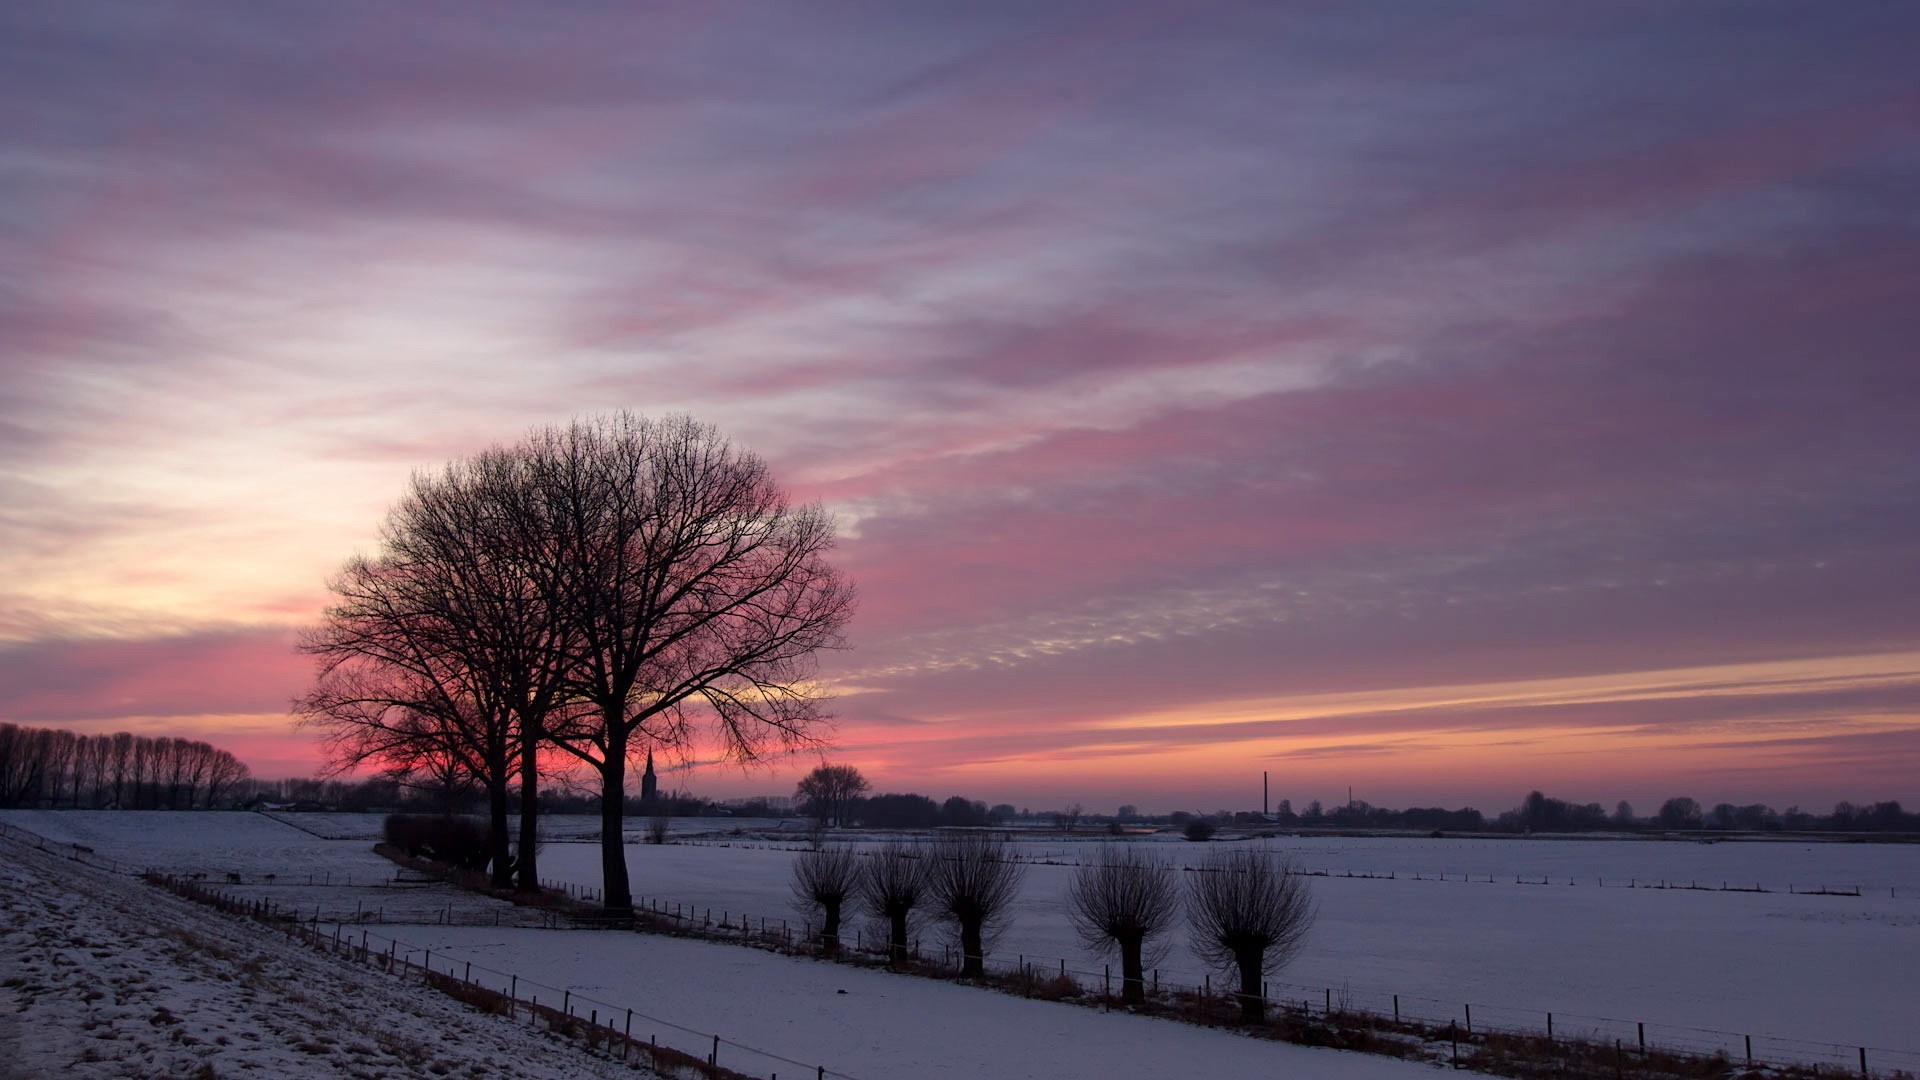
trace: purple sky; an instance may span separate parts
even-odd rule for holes
[[[0,12],[0,719],[94,730],[178,731],[228,744],[267,776],[310,771],[315,750],[285,715],[310,673],[288,642],[324,605],[323,579],[373,533],[409,472],[595,410],[690,411],[769,459],[790,489],[834,508],[864,605],[829,673],[840,689],[838,750],[880,787],[1042,806],[1247,807],[1266,768],[1279,798],[1511,807],[1532,787],[1584,801],[1920,801],[1920,10],[1909,4],[499,4],[24,4]],[[784,793],[812,758],[746,776],[709,766],[669,778],[706,794]]]

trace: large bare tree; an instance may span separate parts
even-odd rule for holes
[[[1094,863],[1079,866],[1069,884],[1068,913],[1085,946],[1097,952],[1118,951],[1123,971],[1123,999],[1131,1005],[1145,1002],[1145,954],[1172,925],[1180,910],[1180,894],[1173,871],[1164,861],[1134,844],[1108,844]]]
[[[1188,907],[1191,945],[1203,960],[1238,977],[1243,1021],[1258,1024],[1265,1016],[1263,975],[1278,970],[1299,951],[1316,913],[1306,880],[1294,873],[1284,857],[1241,849],[1213,856],[1188,881]]]
[[[432,473],[416,473],[384,524],[378,556],[352,559],[329,585],[338,598],[301,646],[319,659],[319,679],[295,709],[328,732],[330,756],[338,769],[372,762],[396,772],[423,771],[443,779],[465,771],[483,786],[489,801],[489,840],[495,885],[507,885],[512,868],[523,891],[537,890],[537,800],[539,750],[564,702],[566,658],[538,489],[524,452],[495,448]],[[518,859],[509,861],[509,789],[517,773],[521,785]]]
[[[627,910],[631,903],[623,833],[625,781],[630,753],[639,744],[686,748],[701,728],[722,755],[740,761],[816,743],[823,693],[814,678],[816,651],[839,647],[854,601],[851,587],[826,559],[835,539],[831,520],[820,506],[792,506],[759,457],[735,448],[711,426],[682,416],[656,420],[625,412],[534,433],[526,448],[548,527],[543,532],[564,624],[569,695],[582,706],[581,726],[558,736],[558,745],[591,765],[601,776],[603,889],[608,910]]]

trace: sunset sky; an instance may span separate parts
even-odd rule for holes
[[[691,412],[767,458],[790,491],[833,509],[862,606],[827,673],[839,692],[835,760],[857,765],[878,787],[1035,807],[1257,808],[1264,769],[1279,799],[1511,808],[1533,787],[1572,801],[1834,803],[1920,796],[1920,8],[1910,3],[1411,3],[177,4],[24,2],[0,6],[0,721],[209,738],[271,777],[312,773],[318,749],[286,712],[312,672],[290,643],[326,604],[325,578],[373,537],[410,472],[594,411]],[[786,792],[817,755],[748,774],[705,764],[665,780],[709,796]]]

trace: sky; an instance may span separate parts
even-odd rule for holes
[[[1911,3],[686,3],[25,3],[0,6],[0,721],[209,738],[271,777],[314,772],[319,748],[287,713],[313,672],[291,643],[325,608],[327,576],[371,545],[409,474],[595,412],[692,413],[767,460],[787,490],[836,514],[839,564],[861,590],[848,650],[824,658],[837,718],[826,760],[857,765],[877,789],[1094,810],[1258,808],[1263,770],[1277,799],[1511,808],[1530,790],[1651,812],[1664,797],[1806,806],[1920,797],[1920,15]],[[786,794],[818,753],[745,773],[695,760],[664,781],[706,795]]]

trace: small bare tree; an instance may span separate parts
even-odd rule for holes
[[[1068,912],[1085,946],[1098,953],[1119,952],[1123,974],[1123,999],[1131,1005],[1145,1002],[1145,953],[1173,925],[1181,905],[1175,874],[1163,860],[1133,845],[1107,845],[1096,863],[1079,867],[1068,887]]]
[[[888,926],[889,964],[896,968],[904,966],[908,953],[908,942],[913,915],[928,893],[927,862],[909,845],[896,840],[884,844],[867,858],[860,875],[860,893],[868,910]]]
[[[1279,970],[1299,951],[1316,913],[1306,881],[1294,873],[1285,858],[1240,848],[1215,855],[1188,881],[1188,909],[1191,941],[1198,956],[1227,973],[1237,973],[1243,1022],[1258,1024],[1264,1017],[1263,975]]]
[[[944,837],[937,842],[927,868],[930,892],[940,916],[955,926],[962,954],[962,977],[983,978],[985,946],[1007,922],[1024,877],[1024,866],[1016,861],[1006,840],[985,834],[967,833]]]
[[[656,813],[649,817],[645,831],[646,844],[655,845],[664,845],[670,829],[670,819],[666,814]]]
[[[820,945],[823,953],[832,954],[839,950],[842,911],[846,901],[855,893],[860,877],[859,859],[853,850],[843,847],[824,847],[819,849],[800,852],[794,861],[792,888],[797,905],[802,912],[821,917]]]

